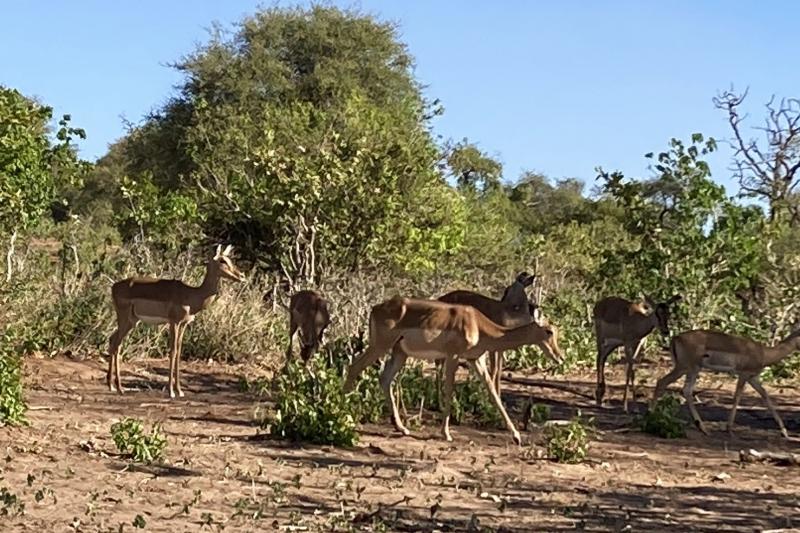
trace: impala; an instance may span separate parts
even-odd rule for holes
[[[645,303],[634,302],[618,297],[607,297],[597,302],[593,311],[594,326],[597,344],[596,376],[597,384],[595,396],[597,405],[601,405],[605,394],[605,381],[604,370],[607,357],[617,348],[623,345],[626,365],[626,379],[623,400],[624,411],[628,413],[628,389],[630,385],[631,395],[635,403],[634,365],[638,362],[638,358],[646,337],[656,328],[665,336],[669,336],[670,305],[682,299],[681,295],[676,295],[664,302],[656,303],[649,297],[645,297]]]
[[[539,311],[535,304],[531,304],[526,293],[526,288],[532,285],[537,275],[529,275],[525,272],[521,272],[512,284],[505,289],[502,299],[498,300],[471,291],[461,290],[453,291],[438,298],[442,302],[453,304],[469,305],[475,308],[495,323],[507,327],[517,327],[536,321],[540,321]],[[501,391],[501,376],[503,363],[502,352],[496,351],[489,354],[489,369],[496,389],[499,395]],[[557,365],[561,361],[555,360]]]
[[[324,332],[330,323],[330,317],[327,301],[319,291],[309,290],[302,290],[292,295],[289,308],[290,321],[289,342],[286,354],[287,363],[292,357],[292,342],[294,334],[299,330],[301,348],[300,355],[303,361],[307,362],[321,344]]]
[[[133,277],[114,283],[112,287],[112,298],[117,320],[117,328],[109,339],[109,364],[107,376],[109,390],[124,393],[120,378],[119,357],[120,347],[124,338],[139,321],[149,324],[169,324],[170,349],[169,397],[183,396],[180,383],[180,357],[183,336],[186,326],[193,321],[197,313],[208,307],[218,293],[221,278],[244,282],[245,276],[236,268],[229,256],[232,248],[229,244],[224,250],[218,245],[214,256],[207,261],[205,277],[199,287],[188,286],[180,280],[142,277]]]
[[[445,375],[443,401],[444,420],[442,432],[447,441],[452,441],[449,426],[449,421],[454,381],[459,359],[465,360],[483,381],[495,406],[498,410],[517,444],[521,443],[520,436],[502,404],[482,356],[487,351],[501,351],[529,344],[537,344],[552,357],[560,357],[556,329],[533,322],[514,329],[497,325],[473,307],[430,300],[409,299],[397,296],[372,307],[369,321],[369,345],[366,351],[352,362],[344,386],[345,392],[352,390],[361,372],[398,344],[402,350],[396,353],[384,367],[379,381],[392,409],[392,420],[397,430],[406,435],[410,434],[399,415],[392,383],[397,373],[404,365],[407,357],[429,360],[445,359]]]
[[[775,346],[770,347],[749,339],[714,331],[704,330],[695,330],[682,333],[671,340],[670,349],[674,367],[670,372],[658,380],[651,405],[652,406],[669,385],[685,375],[683,393],[692,417],[699,430],[707,435],[708,433],[695,407],[693,393],[697,378],[701,370],[733,374],[738,376],[732,406],[727,423],[727,432],[732,432],[736,413],[745,384],[750,384],[761,396],[785,438],[789,437],[783,422],[773,405],[766,390],[761,383],[758,376],[763,369],[780,361],[800,350],[800,330],[796,330]]]

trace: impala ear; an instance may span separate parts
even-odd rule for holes
[[[225,256],[229,256],[233,248],[231,244],[228,244],[224,250],[222,251],[222,255]]]
[[[221,244],[218,244],[216,247],[214,258],[216,259],[220,257],[222,254],[222,248]]]

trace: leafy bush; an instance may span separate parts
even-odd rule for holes
[[[586,457],[589,446],[590,433],[593,431],[591,419],[587,420],[582,418],[580,412],[567,425],[548,425],[545,431],[546,444],[548,455],[560,463],[579,463]]]
[[[680,400],[675,396],[670,393],[661,397],[652,408],[647,411],[637,422],[643,432],[658,436],[664,438],[682,438],[686,436],[686,422],[679,416],[680,404]]]
[[[305,365],[298,359],[291,360],[276,378],[276,402],[275,413],[262,420],[262,426],[268,429],[270,433],[289,439],[320,444],[330,444],[338,446],[353,446],[358,442],[357,423],[357,394],[345,395],[342,390],[343,380],[337,369],[327,365],[318,358],[313,358]]]
[[[142,421],[134,418],[126,418],[110,426],[113,441],[120,452],[129,456],[134,462],[149,463],[160,460],[163,456],[167,442],[159,423],[153,424],[149,435],[145,434]]]
[[[22,424],[26,422],[25,417],[27,406],[24,400],[21,377],[21,359],[12,346],[12,339],[7,335],[3,335],[0,339],[0,426]]]

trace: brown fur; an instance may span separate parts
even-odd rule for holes
[[[320,292],[312,290],[301,290],[291,296],[289,311],[290,320],[289,343],[286,356],[288,361],[292,356],[292,340],[295,333],[299,330],[301,343],[301,357],[303,361],[307,361],[314,354],[321,344],[324,332],[330,323],[330,316],[327,301]]]
[[[694,387],[699,373],[703,370],[736,374],[738,378],[732,406],[727,424],[728,432],[732,431],[736,412],[745,384],[749,384],[760,394],[780,429],[783,436],[788,438],[788,432],[758,377],[763,369],[784,359],[794,353],[800,351],[800,329],[794,332],[775,346],[770,347],[747,338],[710,330],[693,330],[682,333],[673,338],[670,344],[674,369],[658,381],[653,396],[653,404],[660,397],[669,385],[685,375],[684,395],[690,412],[698,428],[705,433],[707,432],[694,404]]]
[[[376,362],[379,358],[399,344],[403,349],[395,352],[384,368],[380,381],[389,401],[395,426],[404,433],[409,434],[400,419],[391,384],[408,356],[445,360],[444,420],[443,433],[448,440],[452,440],[449,430],[449,415],[455,374],[459,358],[467,361],[483,380],[493,401],[503,417],[516,442],[520,441],[519,435],[504,408],[481,357],[486,351],[505,350],[528,344],[537,344],[555,357],[560,353],[555,329],[532,323],[515,328],[509,328],[494,323],[474,307],[431,300],[412,299],[397,296],[372,307],[369,324],[369,346],[365,353],[352,362],[344,387],[346,392],[352,389],[362,371]]]
[[[208,307],[218,292],[221,278],[244,281],[244,276],[235,266],[228,256],[231,246],[222,251],[218,245],[215,255],[207,261],[206,274],[201,285],[197,287],[190,286],[179,280],[144,277],[132,277],[114,283],[112,287],[112,299],[117,320],[117,328],[109,339],[109,365],[107,375],[107,383],[111,391],[123,392],[120,375],[119,360],[119,353],[122,342],[129,332],[141,320],[155,320],[159,323],[170,324],[170,371],[168,384],[170,397],[183,396],[180,384],[180,357],[183,336],[186,326],[193,321],[196,314]]]

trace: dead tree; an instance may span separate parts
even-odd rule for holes
[[[730,143],[734,151],[734,160],[732,169],[744,195],[760,199],[768,203],[770,221],[785,217],[793,226],[800,221],[800,201],[796,189],[800,179],[800,99],[790,98],[777,101],[774,96],[766,105],[767,113],[764,126],[755,128],[763,132],[765,144],[744,135],[742,125],[747,116],[741,114],[740,108],[747,95],[747,90],[740,94],[731,89],[713,98],[714,105],[727,113],[733,136]]]

